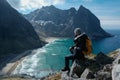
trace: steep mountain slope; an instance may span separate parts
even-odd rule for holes
[[[107,37],[111,36],[111,35],[105,32],[101,27],[99,19],[91,12],[89,10],[82,6],[77,10],[75,8],[71,8],[67,10],[63,10],[59,9],[52,5],[50,6],[43,7],[40,9],[38,9],[26,15],[25,14],[26,19],[28,19],[32,24],[38,33],[39,35],[39,31],[43,32],[45,34],[43,35],[51,36],[68,37],[73,37],[73,30],[77,27],[81,28],[81,30],[87,34],[92,38],[94,39],[99,38]]]
[[[33,26],[19,13],[14,9],[10,6],[6,0],[0,0],[0,54],[15,53],[17,53],[30,49],[41,47],[42,46],[41,42],[42,43],[34,30]]]

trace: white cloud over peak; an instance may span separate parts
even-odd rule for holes
[[[83,0],[81,1],[88,2],[92,2],[94,0]]]
[[[7,0],[11,6],[15,8],[16,9],[18,9],[20,6],[20,0]]]
[[[45,6],[49,4],[49,3],[44,0],[21,0],[20,3],[20,9],[24,9],[27,10],[39,8],[42,6]]]
[[[65,4],[65,0],[51,0],[54,2],[52,4],[56,5],[57,4]]]
[[[12,6],[13,7],[19,11],[24,12],[26,12],[31,11],[35,9],[40,8],[43,6],[56,5],[61,5],[65,3],[65,0],[7,0]]]

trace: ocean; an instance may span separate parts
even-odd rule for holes
[[[117,49],[120,48],[120,30],[119,29],[117,30],[106,30],[107,32],[115,36],[111,37],[105,38],[104,39],[96,40],[92,41],[93,45],[93,52],[94,54],[98,54],[100,52],[104,52],[102,53],[108,54],[108,53]]]
[[[71,54],[69,50],[69,47],[73,45],[74,43],[73,44],[73,39],[65,38],[63,39],[59,39],[54,41],[50,43],[45,45],[44,47],[37,49],[33,50],[31,53],[31,55],[28,55],[17,67],[14,71],[13,74],[23,74],[33,76],[37,78],[40,78],[53,73],[53,72],[60,71],[60,69],[64,67],[64,57],[67,55]],[[109,33],[114,35],[114,37],[105,38],[100,40],[96,40],[92,41],[93,45],[93,53],[95,54],[99,54],[97,53],[102,52],[106,54],[107,54],[112,51],[117,49],[120,48],[120,30],[106,30],[108,33],[109,31]]]

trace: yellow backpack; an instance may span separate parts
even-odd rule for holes
[[[92,52],[92,43],[90,39],[91,38],[86,38],[86,45],[87,51],[83,51],[82,53],[86,55],[90,55]]]

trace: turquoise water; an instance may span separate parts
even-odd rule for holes
[[[21,63],[22,64],[19,64],[13,74],[26,74],[32,76],[36,76],[34,77],[39,78],[47,75],[53,72],[58,71],[62,68],[64,67],[64,56],[70,54],[69,49],[69,47],[73,45],[73,41],[74,40],[66,38],[68,39],[60,39],[50,43],[46,45],[42,48],[41,48],[34,50],[31,52],[32,54],[26,57]],[[118,49],[116,48],[120,48],[120,31],[118,30],[108,30],[106,31],[116,36],[112,37],[111,37],[99,40],[93,41],[92,40],[93,44],[93,49],[94,49],[93,53],[96,54],[100,52],[101,51],[107,54],[109,52]]]
[[[14,74],[26,74],[32,76],[36,76],[34,77],[38,78],[48,75],[50,73],[58,71],[62,68],[64,67],[64,56],[71,53],[69,52],[68,48],[73,45],[73,43],[72,39],[60,39],[58,40],[57,40],[46,45],[42,48],[37,49],[32,51],[32,54],[26,57],[21,63],[22,64],[19,64],[13,73]]]

